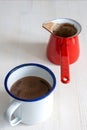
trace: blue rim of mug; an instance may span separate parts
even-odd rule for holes
[[[8,94],[13,98],[20,101],[31,102],[38,101],[45,98],[50,95],[55,88],[56,84],[56,79],[54,73],[47,67],[41,64],[33,63],[24,63],[26,64],[22,64],[18,66],[17,66],[8,72],[5,78],[4,83],[5,88]],[[25,99],[19,98],[13,95],[8,89],[7,83],[10,75],[15,71],[18,69],[23,68],[21,67],[26,67],[27,66],[36,66],[41,68],[45,70],[50,74],[53,79],[53,85],[50,91],[46,94],[45,95],[38,98],[32,99]]]

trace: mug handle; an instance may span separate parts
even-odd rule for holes
[[[13,120],[12,117],[15,111],[20,107],[21,103],[22,102],[19,102],[13,101],[8,108],[6,112],[6,115],[9,122],[12,126],[14,126],[18,124],[22,121],[20,118],[16,117],[15,116]]]
[[[65,42],[65,44],[62,44],[61,47],[61,81],[64,83],[69,83],[70,82],[70,78],[69,67],[69,57],[68,50],[68,46]]]

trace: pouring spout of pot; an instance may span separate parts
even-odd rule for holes
[[[53,29],[55,25],[55,23],[53,22],[46,22],[48,23],[43,23],[42,27],[44,28],[51,33],[53,33]]]

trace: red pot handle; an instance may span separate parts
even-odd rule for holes
[[[66,44],[62,44],[61,47],[61,81],[64,83],[69,83],[70,79],[69,66],[69,60],[68,49],[68,45]]]

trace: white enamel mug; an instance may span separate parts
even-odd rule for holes
[[[18,66],[14,68],[10,71],[8,73],[5,78],[4,84],[5,86],[5,88],[11,99],[11,104],[10,102],[9,106],[6,111],[6,115],[7,119],[12,126],[14,126],[20,123],[20,122],[25,124],[32,125],[45,121],[51,114],[53,109],[53,94],[56,84],[56,79],[54,73],[47,67],[43,65],[34,63],[26,63],[28,64],[23,64]],[[25,77],[28,76],[37,76],[42,78],[46,80],[50,83],[51,87],[51,90],[45,95],[41,97],[31,100],[27,100],[15,97],[10,91],[10,89],[13,83],[17,81],[17,80],[21,78]]]

